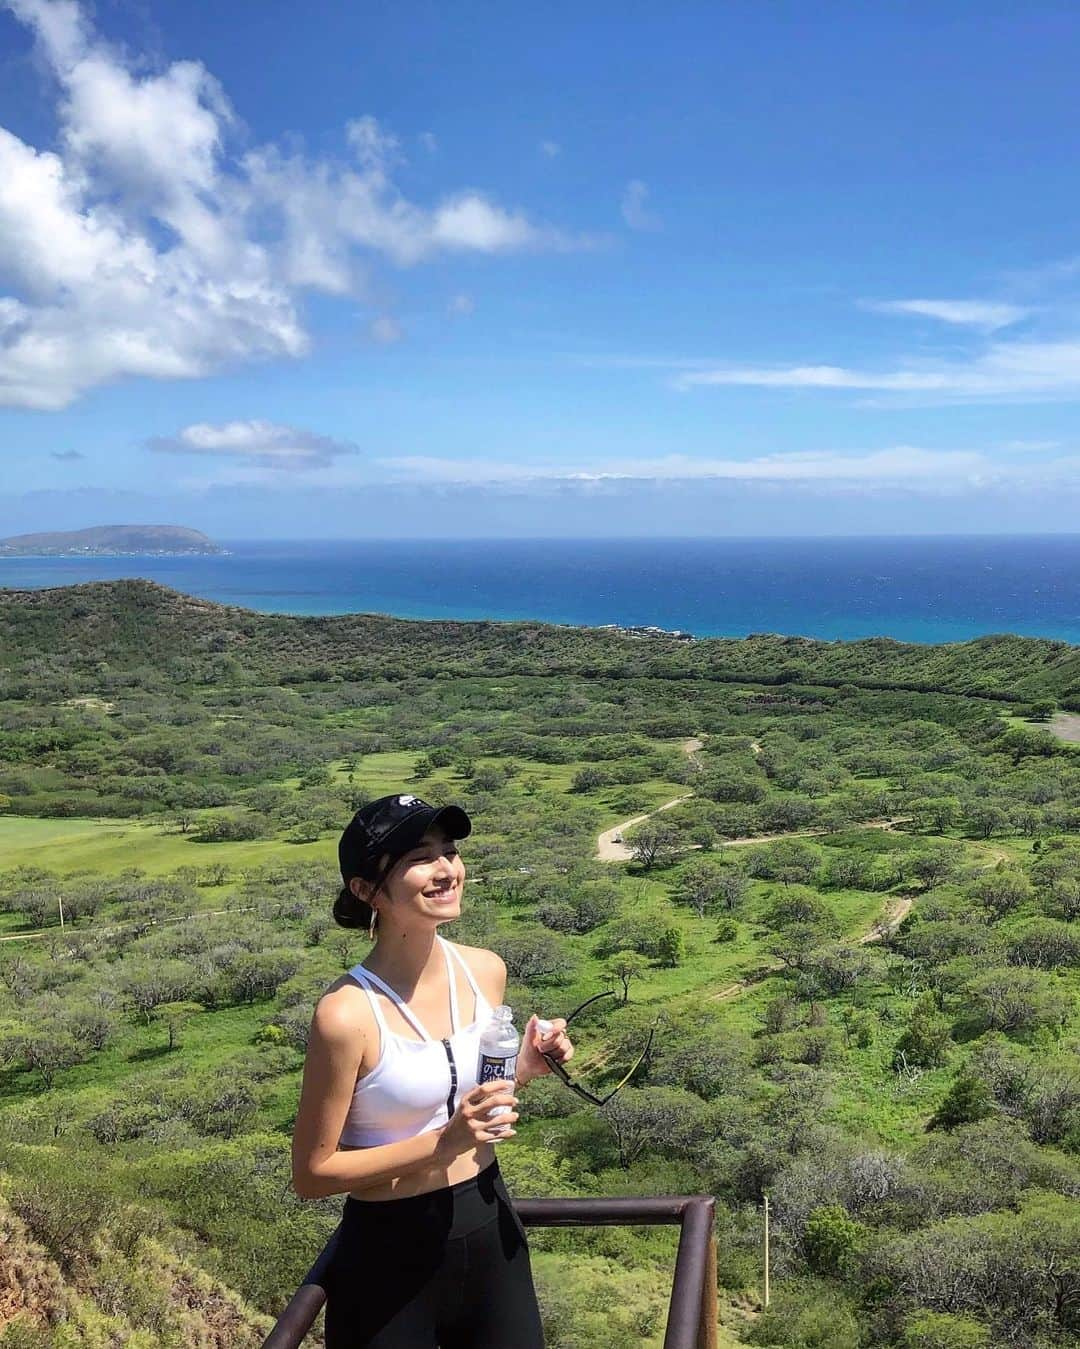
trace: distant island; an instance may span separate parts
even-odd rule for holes
[[[33,533],[0,539],[0,557],[33,556],[75,557],[98,556],[133,556],[208,555],[222,554],[225,550],[200,531],[180,526],[168,525],[113,525],[70,531]]]

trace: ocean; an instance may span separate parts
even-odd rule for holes
[[[33,588],[136,576],[218,602],[262,611],[301,614],[376,612],[412,618],[529,619],[572,625],[653,625],[703,636],[770,632],[830,639],[882,636],[922,643],[957,641],[995,632],[1045,637],[1080,644],[1080,535],[1033,537],[485,541],[421,542],[224,542],[226,557],[0,558],[0,587]]]

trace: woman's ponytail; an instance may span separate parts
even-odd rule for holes
[[[332,916],[339,925],[348,928],[369,928],[373,913],[372,907],[363,900],[359,899],[348,887],[343,887],[333,905]]]

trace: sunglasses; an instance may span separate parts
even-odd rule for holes
[[[643,1050],[625,1076],[604,1097],[599,1097],[572,1080],[561,1063],[548,1054],[541,1051],[543,1057],[553,1072],[570,1090],[583,1099],[599,1107],[606,1105],[631,1079],[649,1054],[656,1028],[656,1022],[654,1022]],[[616,995],[613,989],[593,996],[569,1013],[565,1019],[567,1026],[584,1009],[600,999]]]

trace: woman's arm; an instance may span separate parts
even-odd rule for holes
[[[532,1041],[538,1018],[532,1016],[522,1034],[522,1046],[518,1056],[515,1078],[515,1090],[519,1090],[537,1077],[551,1073],[550,1068],[541,1056],[540,1049]],[[571,1057],[574,1051],[565,1030],[565,1021],[558,1017],[549,1023],[551,1029],[543,1038],[543,1051],[552,1053],[559,1062],[565,1062]],[[494,951],[482,951],[487,963],[487,976],[491,981],[493,991],[491,999],[492,1007],[504,1002],[507,979],[507,971],[504,961]]]
[[[301,1095],[292,1141],[292,1185],[301,1198],[321,1198],[386,1181],[442,1160],[440,1144],[444,1126],[395,1143],[352,1150],[340,1150],[339,1141],[350,1104],[365,1043],[363,1031],[356,1023],[355,1015],[329,995],[317,1005],[310,1030]]]

